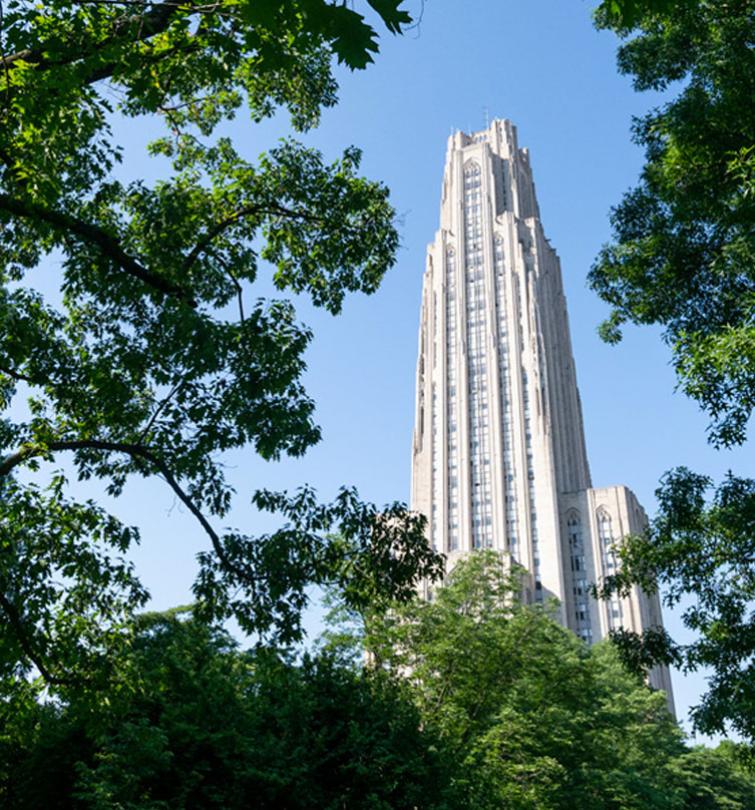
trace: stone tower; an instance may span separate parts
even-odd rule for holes
[[[507,553],[530,573],[529,597],[537,601],[556,596],[562,622],[590,644],[620,627],[639,632],[662,623],[659,600],[635,588],[629,597],[600,603],[589,596],[588,585],[615,571],[614,544],[627,534],[643,530],[648,518],[631,491],[623,486],[592,489],[559,258],[543,233],[527,149],[519,149],[515,127],[507,120],[495,120],[485,131],[469,134],[457,132],[449,139],[442,187],[440,227],[428,251],[423,283],[413,449],[412,507],[427,516],[430,543],[448,556],[449,565],[474,549],[491,548]],[[652,685],[665,690],[672,705],[670,677],[665,667],[651,672]]]

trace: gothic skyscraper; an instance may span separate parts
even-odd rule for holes
[[[616,559],[611,547],[623,536],[643,529],[647,517],[632,492],[623,485],[593,489],[586,453],[581,409],[559,259],[543,233],[527,150],[518,148],[515,127],[507,120],[496,120],[486,130],[473,134],[455,133],[449,140],[443,179],[439,232],[428,249],[423,285],[417,378],[416,423],[413,442],[412,507],[427,516],[430,541],[454,563],[459,556],[484,547],[506,552],[531,574],[529,594],[533,601],[555,596],[560,602],[560,621],[590,643],[606,636],[610,630],[621,627],[637,631],[662,624],[658,597],[635,588],[629,597],[601,603],[590,597],[588,585],[615,571]],[[666,690],[672,706],[670,678],[665,667],[651,673],[652,684]]]

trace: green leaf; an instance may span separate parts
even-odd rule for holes
[[[377,37],[376,33],[372,27],[366,23],[364,17],[343,5],[334,6],[328,6],[327,28],[336,54],[340,62],[344,63],[352,69],[363,69],[374,60],[371,54],[378,53]]]
[[[401,33],[402,26],[409,25],[412,21],[412,17],[407,11],[400,8],[404,0],[368,0],[369,5],[379,14],[389,31],[396,34]]]

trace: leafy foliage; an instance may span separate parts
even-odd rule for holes
[[[298,665],[270,649],[241,654],[226,633],[175,613],[140,617],[129,662],[132,684],[107,703],[91,704],[91,693],[71,693],[65,706],[35,706],[24,719],[5,729],[1,744],[4,767],[0,787],[3,806],[18,808],[191,808],[386,808],[440,807],[448,781],[431,732],[420,729],[418,714],[401,687],[379,674],[339,668],[328,657],[306,658]]]
[[[629,31],[651,17],[671,12],[675,6],[682,6],[687,0],[603,0],[597,8],[595,12],[597,19],[610,26],[623,31]]]
[[[461,810],[469,807],[550,810],[556,808],[750,810],[755,783],[738,746],[687,750],[660,693],[654,693],[621,665],[610,644],[589,648],[537,608],[522,607],[516,600],[519,583],[495,555],[483,552],[459,564],[433,603],[400,604],[392,613],[366,612],[355,648],[373,650],[367,663],[341,663],[326,649],[299,659],[265,645],[242,653],[227,633],[180,608],[164,614],[146,614],[135,619],[119,688],[104,696],[71,683],[56,701],[28,703],[21,711],[3,714],[0,732],[0,804],[15,808],[248,808],[403,808]],[[349,636],[331,628],[325,645]]]
[[[223,0],[217,3],[151,2],[36,3],[16,1],[4,5],[0,102],[0,404],[8,418],[0,423],[0,481],[4,481],[3,521],[14,529],[3,537],[0,649],[6,671],[62,678],[83,675],[93,657],[113,655],[131,613],[146,597],[131,568],[118,561],[139,536],[93,507],[66,501],[63,478],[43,492],[25,483],[41,463],[68,459],[78,479],[98,479],[116,497],[130,478],[159,476],[199,523],[211,549],[201,555],[196,591],[205,615],[220,619],[235,613],[244,629],[288,642],[301,636],[300,616],[309,583],[338,583],[354,601],[408,594],[417,576],[435,576],[440,559],[425,547],[420,521],[396,504],[380,511],[344,489],[332,505],[318,505],[309,488],[291,496],[259,492],[257,506],[282,511],[290,523],[277,533],[258,538],[243,530],[215,528],[229,514],[233,493],[223,474],[222,453],[249,447],[266,459],[302,454],[321,437],[301,377],[312,332],[299,322],[286,293],[302,294],[335,315],[349,292],[373,293],[393,261],[398,241],[386,187],[358,175],[360,151],[352,146],[335,162],[289,138],[252,163],[216,130],[245,106],[255,122],[285,106],[299,131],[317,124],[321,110],[336,103],[333,57],[353,68],[365,67],[377,49],[377,34],[365,17],[346,5],[318,0]],[[165,124],[150,150],[166,172],[152,185],[123,167],[118,131],[147,118]],[[376,0],[370,4],[391,32],[398,33],[410,19],[397,0]],[[41,264],[59,275],[60,299],[46,299],[34,285]],[[254,284],[268,267],[281,299],[255,298]]]
[[[593,287],[614,309],[601,331],[605,340],[618,341],[623,322],[663,325],[682,388],[710,415],[709,438],[717,447],[743,443],[755,401],[755,172],[754,60],[755,6],[750,0],[731,2],[644,0],[606,0],[597,11],[598,26],[611,29],[626,40],[619,50],[619,71],[633,76],[637,90],[679,90],[675,98],[634,123],[635,140],[646,148],[646,160],[640,183],[611,214],[615,240],[603,249],[589,276]],[[705,504],[712,480],[681,468],[667,473],[657,493],[662,509],[646,536],[629,538],[621,552],[625,568],[603,584],[602,595],[626,589],[633,580],[649,590],[662,586],[669,606],[684,601],[683,622],[699,636],[692,644],[677,644],[665,631],[613,634],[625,661],[639,671],[657,662],[674,663],[690,670],[711,667],[709,690],[692,716],[700,731],[721,732],[729,724],[752,742],[754,709],[753,634],[753,481],[730,476],[717,488],[712,504]]]
[[[21,487],[15,480],[6,481],[0,489],[0,605],[5,623],[0,639],[0,699],[4,702],[0,712],[16,711],[16,701],[33,700],[37,691],[27,679],[36,670],[48,686],[60,688],[76,684],[97,689],[112,675],[128,650],[131,635],[126,626],[132,608],[142,606],[148,597],[129,564],[120,557],[139,539],[135,529],[126,527],[91,503],[79,504],[68,501],[63,494],[65,480],[58,475],[44,492],[33,486]]]
[[[623,322],[663,325],[683,391],[697,400],[711,417],[710,441],[725,446],[744,442],[747,424],[755,402],[755,186],[755,104],[754,6],[751,0],[724,2],[710,0],[611,2],[601,4],[597,18],[599,26],[610,28],[627,39],[618,52],[619,71],[632,75],[636,89],[668,90],[680,86],[677,97],[634,122],[634,139],[645,148],[646,160],[639,185],[612,211],[613,241],[603,248],[590,274],[590,284],[613,309],[601,332],[605,340],[618,341]]]
[[[586,645],[548,616],[547,607],[522,605],[518,599],[520,584],[516,570],[509,571],[495,552],[479,552],[458,563],[430,603],[418,601],[382,615],[366,614],[360,635],[336,626],[325,635],[324,647],[342,651],[350,634],[356,645],[366,645],[372,667],[408,678],[424,727],[435,732],[452,760],[454,785],[461,807],[554,809],[591,808],[748,808],[755,784],[752,776],[741,770],[733,751],[686,751],[681,732],[666,709],[665,695],[650,690],[640,677],[625,669],[611,644]],[[714,763],[721,769],[713,776]]]
[[[693,712],[693,721],[702,732],[723,733],[729,725],[750,741],[755,740],[755,512],[755,481],[730,476],[716,489],[711,504],[705,499],[714,482],[681,467],[666,475],[656,494],[661,508],[646,535],[629,537],[620,549],[621,572],[607,579],[602,590],[603,595],[626,589],[631,582],[638,582],[648,591],[663,586],[665,603],[672,607],[685,600],[681,619],[700,638],[687,645],[676,644],[668,637],[640,637],[626,632],[617,639],[626,658],[638,665],[671,659],[689,670],[710,667],[709,689]]]
[[[680,806],[688,810],[714,810],[718,808],[745,808],[751,805],[755,796],[755,781],[752,774],[751,766],[740,747],[730,742],[723,742],[715,749],[696,747],[672,763],[669,775],[671,782],[679,792]]]
[[[201,571],[194,588],[200,600],[197,613],[212,622],[234,616],[244,628],[283,643],[294,642],[302,638],[301,614],[309,599],[307,588],[313,583],[335,588],[353,609],[380,609],[389,598],[405,601],[414,597],[418,571],[434,579],[441,575],[442,560],[427,550],[424,517],[407,511],[401,503],[395,503],[379,510],[374,505],[360,502],[354,490],[343,489],[332,505],[318,505],[313,489],[303,487],[294,495],[257,491],[254,502],[262,509],[280,513],[289,521],[274,533],[253,538],[231,533],[223,537],[223,557],[208,552],[200,554]]]

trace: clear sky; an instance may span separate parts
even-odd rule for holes
[[[342,315],[335,319],[300,302],[300,318],[315,330],[306,380],[325,438],[303,459],[264,464],[250,450],[228,456],[228,474],[238,490],[237,505],[226,522],[251,533],[271,528],[270,518],[252,513],[248,497],[255,487],[291,488],[308,481],[329,501],[341,483],[355,484],[364,498],[380,503],[408,499],[419,305],[425,248],[438,225],[439,193],[447,137],[452,129],[482,129],[486,115],[511,119],[518,127],[520,145],[529,147],[545,232],[561,257],[594,485],[630,485],[651,515],[655,511],[654,490],[663,471],[681,463],[718,479],[730,468],[740,475],[755,475],[751,447],[731,452],[714,451],[705,441],[706,419],[689,400],[674,392],[675,380],[657,329],[629,329],[618,348],[601,344],[595,329],[608,310],[586,286],[586,276],[595,255],[609,234],[608,210],[636,180],[643,156],[630,141],[630,118],[648,109],[659,97],[635,93],[615,69],[615,37],[591,28],[591,3],[574,0],[427,0],[420,27],[402,37],[381,36],[381,54],[366,72],[339,71],[341,104],[325,113],[320,129],[298,137],[333,159],[352,143],[364,149],[363,173],[386,182],[399,215],[402,249],[378,294],[348,298]],[[113,509],[124,520],[142,527],[143,542],[135,557],[158,609],[189,601],[195,553],[206,545],[202,533],[158,480],[130,485]],[[242,114],[227,130],[251,158],[289,132],[285,115],[255,127]],[[153,177],[160,167],[143,153],[151,128],[130,123],[115,130],[126,147],[125,175]],[[705,685],[701,676],[674,674],[675,699],[682,719]],[[666,612],[667,625],[675,637],[683,635],[677,618]],[[250,295],[268,294],[270,287],[264,284]],[[313,609],[309,623],[316,629],[319,613]]]

